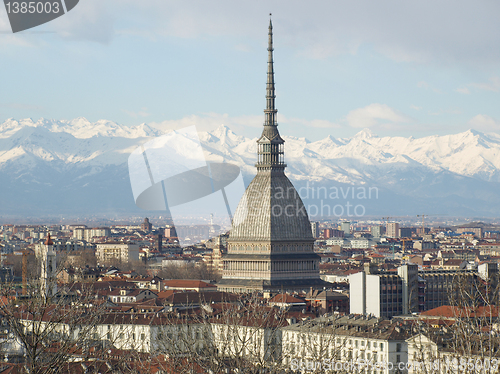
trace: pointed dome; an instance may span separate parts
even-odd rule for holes
[[[230,240],[250,240],[293,241],[298,240],[313,241],[310,223],[307,212],[299,195],[292,184],[283,172],[286,166],[284,162],[284,141],[279,134],[277,122],[277,110],[275,106],[275,92],[273,58],[273,43],[272,24],[270,20],[268,35],[268,68],[267,72],[265,120],[261,137],[257,140],[258,148],[257,174],[246,190],[236,210],[230,235]]]
[[[301,240],[313,240],[310,222],[304,205],[299,195],[285,174],[258,173],[247,188],[241,200],[235,213],[233,227],[230,233],[230,240],[238,241],[243,240],[288,241]]]
[[[52,242],[50,234],[49,232],[46,240],[44,244],[47,245],[53,245],[53,240]]]

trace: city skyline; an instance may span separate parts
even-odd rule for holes
[[[35,373],[42,372],[216,373],[313,371],[320,372],[420,373],[454,367],[453,372],[497,371],[500,282],[500,109],[495,101],[500,90],[499,24],[496,19],[500,4],[459,1],[404,3],[390,0],[376,2],[274,1],[267,3],[204,2],[85,0],[74,11],[42,26],[12,34],[0,11],[0,81],[5,89],[0,92],[0,308],[2,319],[2,371]],[[9,15],[13,31],[60,14],[42,14],[48,6],[63,4],[70,11],[80,0],[21,2],[20,11]],[[262,45],[264,24],[267,29],[267,45]]]

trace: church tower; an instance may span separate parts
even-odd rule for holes
[[[45,242],[41,247],[41,280],[42,284],[41,285],[43,293],[46,297],[50,297],[55,295],[57,291],[57,281],[56,277],[57,273],[56,260],[56,253],[53,247],[53,242],[51,238],[49,233]]]
[[[314,240],[307,212],[299,195],[285,174],[284,149],[284,141],[278,132],[277,111],[275,104],[275,90],[273,56],[273,28],[270,20],[268,39],[268,55],[265,120],[261,137],[257,140],[257,174],[246,190],[234,215],[233,224],[228,241],[227,253],[223,258],[223,276],[218,285],[219,290],[231,292],[248,292],[259,291],[270,293],[285,291],[297,291],[323,287],[324,283],[319,276],[319,256],[313,252]]]

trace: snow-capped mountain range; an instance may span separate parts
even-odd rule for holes
[[[336,138],[332,136],[312,143],[306,139],[284,136],[287,175],[301,192],[307,206],[324,204],[337,205],[363,205],[363,214],[372,216],[381,215],[442,214],[472,216],[500,216],[500,135],[482,133],[472,130],[452,135],[419,138],[379,137],[365,129],[351,138]],[[32,216],[50,214],[84,214],[137,213],[141,211],[134,205],[127,168],[128,155],[141,144],[165,132],[161,129],[142,124],[135,127],[122,126],[111,121],[101,120],[93,123],[82,117],[69,121],[62,121],[41,119],[37,121],[8,119],[0,125],[0,215]],[[247,184],[255,174],[256,140],[261,130],[256,129],[256,137],[252,139],[236,135],[227,126],[222,125],[211,133],[200,133],[200,138],[208,161],[231,162],[241,167]],[[329,194],[319,199],[305,189],[325,187]],[[364,197],[360,193],[371,188],[373,195]]]

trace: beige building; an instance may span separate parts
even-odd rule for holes
[[[386,236],[388,237],[395,238],[400,237],[400,233],[399,232],[400,230],[399,223],[395,222],[389,222],[388,224],[387,222]]]
[[[103,264],[118,260],[119,262],[138,261],[139,259],[139,245],[130,243],[103,242],[105,243],[96,243],[96,254],[97,260],[99,264]]]
[[[333,315],[290,325],[281,329],[282,356],[283,364],[294,372],[307,372],[332,373],[336,372],[389,374],[404,373],[400,368],[404,368],[407,361],[407,345],[405,340],[409,333],[395,322],[368,316],[352,315],[343,316]],[[309,364],[313,369],[306,370]]]
[[[106,237],[111,235],[111,231],[109,227],[100,227],[98,228],[77,228],[73,229],[73,238],[79,240],[84,240],[88,242],[92,240],[95,237]]]

